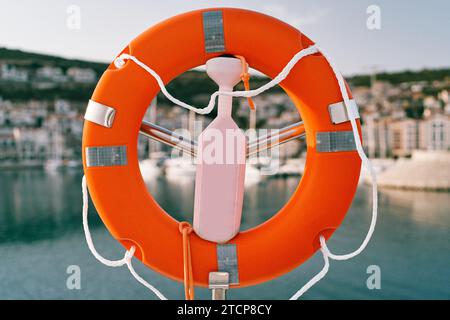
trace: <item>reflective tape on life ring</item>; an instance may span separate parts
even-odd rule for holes
[[[323,234],[328,239],[343,220],[355,193],[362,163],[348,134],[352,129],[341,107],[329,107],[342,99],[336,79],[326,59],[319,53],[301,59],[281,84],[300,112],[305,125],[307,150],[306,167],[298,187],[286,205],[268,221],[254,228],[240,233],[225,246],[206,241],[191,233],[190,240],[193,277],[196,285],[207,286],[209,272],[224,270],[230,273],[234,287],[253,285],[273,279],[290,271],[311,257],[319,247],[319,235]],[[183,249],[177,221],[164,211],[147,191],[138,166],[137,142],[140,124],[150,103],[160,89],[154,79],[132,61],[128,60],[119,69],[112,63],[100,79],[91,99],[101,105],[112,107],[116,111],[110,127],[101,109],[95,118],[85,121],[83,137],[83,155],[84,169],[93,203],[111,234],[128,249],[134,244],[136,255],[145,265],[170,278],[183,281]],[[312,45],[312,41],[296,29],[272,17],[254,12],[240,9],[223,8],[193,11],[171,18],[147,30],[132,41],[121,53],[129,53],[156,71],[166,83],[186,71],[204,64],[209,59],[223,54],[242,55],[252,67],[273,78],[297,52]],[[125,150],[126,160],[119,154]],[[120,147],[125,149],[99,149]]]

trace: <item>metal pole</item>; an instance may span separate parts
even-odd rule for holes
[[[197,145],[195,141],[190,140],[180,135],[175,133],[170,130],[149,122],[147,121],[143,121],[140,128],[140,133],[154,140],[178,149],[188,153],[196,157]]]
[[[258,138],[257,140],[249,143],[247,149],[247,156],[249,156],[282,144],[295,139],[303,137],[305,134],[305,130],[303,122],[298,122],[278,130],[274,130],[275,132]],[[160,142],[188,153],[194,156],[197,154],[197,145],[196,141],[188,139],[167,129],[146,121],[143,121],[140,128],[140,133],[152,139]]]
[[[305,130],[303,122],[298,122],[278,130],[272,130],[275,132],[260,137],[255,141],[248,144],[247,152],[247,156],[249,156],[285,143],[294,139],[296,139],[305,136]]]
[[[226,272],[210,272],[209,275],[209,287],[212,291],[212,300],[226,300],[226,292],[229,288],[229,274]]]

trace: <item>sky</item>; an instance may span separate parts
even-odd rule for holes
[[[347,0],[343,1],[329,0],[260,0],[256,1],[244,0],[237,1],[229,0],[217,1],[189,0],[162,0],[156,1],[146,0],[98,0],[94,1],[84,0],[0,0],[0,46],[73,58],[105,62],[109,62],[135,37],[149,27],[176,14],[200,8],[217,7],[236,7],[249,9],[269,14],[295,26],[326,50],[334,60],[344,74],[348,75],[384,71],[446,67],[450,67],[450,1],[444,0],[411,1],[405,0]],[[368,15],[367,10],[371,4],[380,7],[380,30],[370,30],[367,26]],[[79,28],[73,28],[73,4],[80,10]]]

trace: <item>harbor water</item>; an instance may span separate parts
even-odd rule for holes
[[[90,253],[85,242],[81,221],[81,171],[58,172],[50,174],[40,170],[12,171],[0,171],[0,299],[155,299],[152,293],[135,281],[126,268],[109,268],[99,263]],[[380,190],[379,222],[372,241],[361,255],[349,261],[331,261],[329,275],[304,295],[303,299],[450,299],[450,193],[441,193],[394,190]],[[244,201],[243,228],[255,226],[268,219],[288,200],[298,183],[298,177],[265,180],[247,187]],[[287,299],[321,269],[323,262],[320,254],[316,254],[311,260],[291,272],[277,279],[261,285],[229,291],[229,299]],[[365,235],[370,221],[371,202],[370,189],[362,186],[358,191],[351,209],[342,225],[329,242],[330,248],[337,253],[346,253],[357,248]],[[177,219],[190,220],[192,216],[194,180],[190,179],[172,181],[160,175],[148,187],[163,208]],[[92,234],[98,250],[106,257],[112,259],[121,258],[124,252],[122,247],[111,237],[101,222],[91,203],[90,220]],[[157,287],[170,299],[183,299],[183,285],[167,279],[143,266],[139,261],[134,261],[137,271]],[[81,273],[81,288],[72,290],[67,288],[68,266],[79,266]],[[367,283],[369,266],[379,267],[381,279],[381,289],[369,289]],[[196,297],[209,300],[209,289],[196,289]]]

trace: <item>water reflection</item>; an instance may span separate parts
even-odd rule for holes
[[[65,172],[49,175],[39,170],[0,172],[0,255],[2,259],[0,266],[0,298],[78,298],[82,299],[149,298],[148,293],[132,280],[127,270],[109,269],[99,264],[91,255],[86,247],[81,224],[81,172]],[[327,278],[311,291],[306,298],[345,298],[349,299],[396,298],[450,298],[450,289],[448,285],[450,257],[447,253],[450,249],[448,238],[450,227],[450,194],[393,190],[381,190],[378,225],[372,241],[362,255],[348,263],[335,263]],[[243,216],[243,229],[255,226],[271,217],[290,197],[298,185],[298,178],[268,179],[258,184],[246,188]],[[345,221],[332,238],[330,246],[336,253],[346,253],[358,247],[365,234],[370,221],[371,188],[360,187]],[[230,298],[242,299],[269,298],[285,299],[322,267],[322,259],[317,255],[302,266],[276,280],[260,285],[230,292]],[[171,181],[161,176],[147,186],[161,206],[178,220],[192,220],[194,181],[190,179]],[[96,214],[90,214],[90,223],[97,248],[109,258],[115,259],[123,256],[123,248],[109,235]],[[136,263],[137,267],[145,278],[155,282],[171,298],[182,298],[182,285],[167,279]],[[71,264],[80,265],[86,278],[84,284],[87,289],[77,292],[65,290],[65,268]],[[366,269],[371,263],[382,267],[382,291],[369,291],[365,285],[367,278]],[[208,298],[210,293],[206,290],[199,290],[199,298]],[[9,290],[1,290],[5,284]]]
[[[380,192],[380,198],[384,207],[393,207],[397,208],[396,212],[401,215],[406,219],[412,219],[414,222],[422,224],[427,224],[438,227],[443,227],[450,228],[450,222],[449,216],[450,208],[450,197],[449,193],[441,192],[431,192],[415,191],[388,189],[382,189]]]
[[[50,174],[40,170],[0,171],[0,242],[18,241],[27,242],[58,237],[68,231],[80,228],[81,192],[80,182],[83,172],[75,171],[61,172]],[[381,219],[388,214],[399,223],[425,224],[442,228],[450,228],[450,218],[448,214],[450,206],[450,194],[427,192],[381,189],[379,198]],[[259,225],[274,215],[290,198],[298,185],[299,177],[267,179],[258,184],[247,186],[245,190],[242,226],[243,230]],[[194,180],[190,176],[173,180],[160,176],[146,185],[149,191],[164,210],[178,220],[192,221],[194,198]],[[353,210],[370,213],[371,194],[369,188],[362,188],[352,204]],[[93,228],[102,222],[92,214]]]
[[[81,188],[80,184],[82,172],[73,171],[61,172],[50,174],[40,170],[31,170],[27,171],[6,171],[0,173],[0,184],[1,188],[0,197],[1,202],[0,213],[0,242],[30,242],[45,239],[50,239],[60,236],[69,231],[81,228]],[[246,188],[244,202],[242,226],[243,230],[256,226],[273,216],[289,199],[298,185],[299,178],[292,177],[285,179],[272,179],[266,180],[257,185],[252,185]],[[178,220],[192,221],[194,197],[194,180],[188,177],[172,180],[160,176],[147,185],[147,188],[163,209]],[[92,224],[94,228],[100,224],[100,220],[95,215],[91,215]]]
[[[257,184],[250,185],[245,188],[243,213],[242,216],[242,231],[258,225],[270,218],[281,209],[284,204],[288,201],[297,187],[299,182],[299,177],[289,177],[291,178],[270,179],[264,180]],[[163,209],[176,219],[180,221],[185,220],[192,222],[194,201],[194,190],[195,182],[192,177],[181,177],[176,180],[167,179],[163,176],[160,176],[152,182],[147,182],[147,188]]]
[[[81,218],[80,214],[81,206],[81,193],[80,184],[82,172],[67,172],[48,174],[40,170],[0,171],[0,242],[30,242],[43,239],[50,239],[64,235],[68,231],[80,228]],[[98,226],[99,220],[94,218],[92,222]]]

